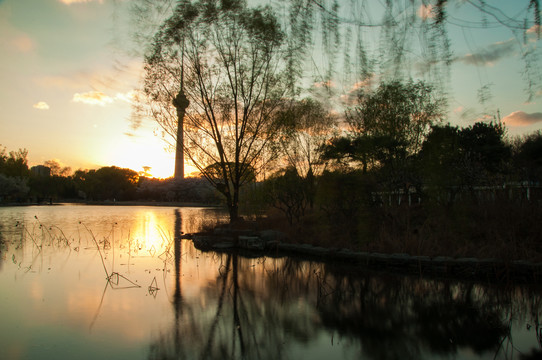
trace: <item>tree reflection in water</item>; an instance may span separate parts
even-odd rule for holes
[[[287,258],[247,258],[235,253],[217,255],[218,276],[215,283],[201,290],[206,303],[184,300],[182,295],[180,235],[181,219],[178,212],[175,224],[175,289],[173,300],[175,318],[172,327],[159,334],[150,345],[149,359],[265,359],[296,358],[323,333],[328,344],[350,349],[353,358],[386,359],[412,359],[456,356],[461,350],[491,358],[520,358],[514,346],[511,331],[514,320],[522,319],[533,328],[535,336],[539,339],[540,292],[526,288],[489,286],[445,280],[430,280],[347,268],[343,265],[323,264]]]

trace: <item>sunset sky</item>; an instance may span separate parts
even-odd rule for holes
[[[29,165],[36,165],[52,159],[74,170],[80,168],[86,169],[114,165],[141,171],[143,166],[150,166],[153,176],[166,177],[173,175],[174,155],[164,151],[165,143],[155,134],[157,126],[150,120],[134,130],[131,126],[132,97],[140,79],[141,63],[136,56],[127,56],[128,48],[124,43],[128,36],[122,12],[129,0],[0,0],[0,144],[9,151],[25,148],[29,151]],[[451,73],[449,120],[454,125],[467,126],[483,118],[484,114],[496,114],[498,109],[511,135],[527,134],[542,128],[542,90],[538,88],[529,103],[525,92],[526,82],[522,74],[525,65],[520,60],[521,43],[509,29],[490,27],[483,29],[472,26],[449,26],[454,58]],[[529,1],[493,1],[510,16],[524,14]],[[542,56],[541,44],[534,27],[528,32],[527,40],[535,56]],[[491,98],[482,106],[478,101],[478,92],[484,86],[491,90]],[[471,14],[460,13],[467,7],[450,6],[450,10],[457,8],[451,15],[462,19],[469,18]],[[534,69],[533,75],[541,77],[541,70]],[[481,17],[478,13],[471,16],[473,21]],[[487,20],[490,24],[496,21],[488,16]],[[420,9],[419,16],[424,16],[424,9]]]

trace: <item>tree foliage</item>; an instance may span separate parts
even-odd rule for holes
[[[8,154],[5,147],[0,150],[0,173],[12,177],[19,177],[21,178],[29,176],[28,160],[27,158],[28,154],[28,150],[24,149],[20,149],[16,151],[10,151]]]
[[[29,171],[27,158],[29,152],[25,149],[20,149],[16,151],[11,151],[8,153],[5,147],[0,147],[0,201],[11,200],[22,201],[29,192],[28,181]]]
[[[108,200],[112,201],[133,200],[136,191],[139,178],[138,174],[133,170],[111,166],[109,167],[103,167],[96,170],[77,170],[74,174],[74,180],[81,190],[86,193],[87,199],[92,200]]]
[[[344,136],[332,139],[323,149],[326,157],[330,159],[345,159],[360,163],[364,172],[374,168],[387,170],[386,176],[388,180],[395,183],[404,179],[404,172],[408,164],[409,159],[418,152],[432,124],[441,120],[442,112],[442,101],[433,94],[431,87],[422,82],[411,82],[403,83],[396,81],[389,83],[383,83],[373,92],[361,92],[358,97],[356,106],[347,110],[346,117],[350,128],[348,133]]]
[[[347,111],[347,119],[353,135],[364,135],[374,138],[388,138],[387,151],[392,156],[407,156],[416,153],[419,149],[432,123],[441,119],[443,113],[442,100],[435,97],[431,87],[422,82],[416,82],[411,81],[404,83],[397,81],[381,84],[376,91],[367,93],[363,91],[359,94],[356,106]]]
[[[506,178],[511,157],[511,146],[505,142],[505,130],[502,124],[477,122],[473,125],[461,129],[450,124],[433,126],[418,156],[419,162],[419,167],[425,185],[433,188],[437,187],[447,191],[452,191],[451,202],[455,193],[463,189],[471,189],[476,186],[485,185],[502,184]]]
[[[542,181],[542,131],[537,131],[521,140],[514,154],[513,159],[519,173],[519,178],[522,180],[528,180],[534,182],[538,182]]]

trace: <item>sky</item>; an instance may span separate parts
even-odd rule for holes
[[[114,17],[118,7],[112,1],[36,0],[0,0],[0,111],[0,144],[9,151],[25,148],[29,151],[28,158],[30,167],[52,159],[73,169],[89,169],[112,165],[130,168],[138,172],[143,170],[143,166],[150,166],[152,176],[167,177],[173,174],[174,154],[164,151],[166,144],[155,134],[156,126],[150,121],[135,130],[131,127],[132,98],[140,77],[141,64],[136,57],[127,56],[116,40],[119,26]]]
[[[113,165],[142,171],[144,166],[148,166],[152,175],[158,177],[171,177],[174,169],[174,153],[165,151],[166,145],[161,139],[156,124],[149,120],[134,129],[131,120],[133,96],[141,77],[141,59],[127,54],[128,48],[121,43],[127,39],[126,28],[119,19],[119,9],[130,0],[0,0],[0,145],[10,151],[27,148],[30,167],[52,159],[73,169],[89,169]],[[449,32],[454,51],[450,77],[448,120],[454,125],[468,126],[479,120],[487,119],[499,113],[511,136],[526,134],[542,129],[542,93],[538,87],[533,98],[529,99],[525,92],[526,82],[522,74],[524,67],[520,57],[521,43],[508,28],[479,28],[470,26],[450,26]],[[495,1],[506,15],[512,16],[524,10],[529,1]],[[464,6],[450,9],[452,22],[461,23],[458,19],[478,21],[480,14],[460,13],[470,9]],[[533,28],[528,34],[528,40],[534,56],[542,56],[540,50],[541,40],[537,38]],[[491,95],[483,105],[478,101],[480,89],[489,89]],[[418,16],[427,16],[427,12],[421,7]],[[535,76],[542,75],[534,69]],[[488,16],[490,24],[495,21]]]

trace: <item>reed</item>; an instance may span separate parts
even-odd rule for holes
[[[27,234],[33,242],[39,251],[40,253],[42,249],[42,246],[37,244],[37,243],[34,237],[28,230],[24,223],[20,223],[18,220],[15,226],[15,227],[19,227],[19,224],[23,230],[23,232]]]
[[[99,243],[98,242],[92,231],[85,224],[80,221],[79,224],[81,224],[87,231],[90,235],[95,244],[97,249],[100,256],[101,261],[103,266],[104,271],[108,280],[109,281],[111,277],[107,269],[104,258],[100,249]]]
[[[61,228],[55,225],[51,225],[49,229],[52,230],[54,228],[58,230],[62,235],[65,241],[67,246],[71,246],[71,244],[69,240]]]
[[[475,202],[467,200],[455,203],[449,206],[425,203],[410,206],[406,204],[399,206],[372,206],[361,210],[347,219],[339,220],[317,208],[308,212],[300,221],[290,225],[285,217],[274,211],[257,220],[257,227],[279,230],[287,234],[290,242],[302,243],[331,248],[346,248],[357,251],[385,253],[406,253],[410,255],[492,258],[508,261],[521,260],[542,262],[542,228],[539,223],[542,218],[542,207],[537,202],[521,202],[505,199],[498,199],[490,202]]]

